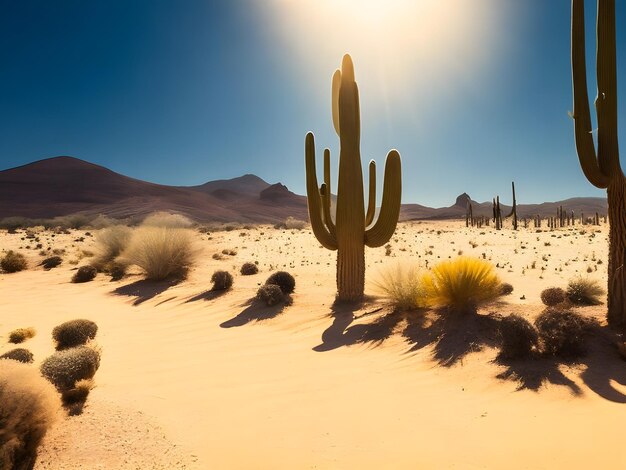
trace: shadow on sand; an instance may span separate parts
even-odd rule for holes
[[[183,280],[179,278],[172,278],[161,281],[140,280],[117,288],[113,291],[113,294],[123,296],[136,297],[132,304],[136,306],[144,302],[153,298],[171,287],[180,283]]]
[[[209,301],[214,300],[228,293],[232,289],[224,289],[220,290],[208,290],[186,300],[185,303],[195,302],[201,300]]]
[[[500,347],[499,326],[502,317],[498,314],[475,314],[457,315],[441,311],[418,311],[404,312],[381,308],[356,316],[355,312],[376,306],[366,301],[360,304],[345,304],[334,302],[329,316],[333,322],[322,334],[322,343],[312,349],[318,352],[328,351],[345,346],[364,344],[379,346],[394,334],[400,334],[409,346],[408,353],[428,347],[432,347],[432,357],[439,366],[450,367],[462,361],[470,353],[480,351],[486,347],[494,349]],[[517,382],[519,390],[539,391],[544,384],[549,384],[568,387],[573,395],[582,395],[582,389],[571,377],[578,377],[592,391],[605,399],[618,403],[626,403],[626,363],[620,357],[616,344],[616,335],[606,327],[597,327],[588,336],[589,353],[575,361],[537,355],[525,360],[507,361],[496,359],[492,363],[504,368],[496,377],[502,380],[509,380]],[[366,323],[353,323],[371,315],[373,319]]]
[[[244,310],[234,317],[220,324],[220,327],[225,328],[240,327],[252,322],[257,322],[272,319],[279,315],[285,308],[287,306],[291,304],[292,300],[290,296],[286,296],[286,301],[280,303],[272,306],[268,306],[263,302],[253,298],[244,303],[242,306],[246,307]]]

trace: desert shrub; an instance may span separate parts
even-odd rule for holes
[[[65,392],[74,388],[76,383],[81,380],[93,378],[100,364],[100,356],[99,352],[92,348],[87,346],[80,346],[58,351],[44,360],[40,367],[42,375],[47,379],[61,392]]]
[[[453,260],[441,262],[433,267],[430,275],[423,278],[427,294],[427,300],[430,305],[437,307],[444,307],[456,312],[473,312],[478,306],[493,300],[499,296],[501,283],[492,266],[489,262],[475,258],[465,257],[459,257]]]
[[[35,336],[36,332],[35,328],[31,327],[26,328],[19,328],[14,330],[9,333],[9,342],[14,344],[18,344],[23,342]]]
[[[259,300],[263,302],[268,306],[272,306],[284,301],[285,297],[283,292],[279,286],[274,284],[267,284],[260,287],[257,292],[256,297]]]
[[[45,270],[49,270],[54,268],[58,266],[62,263],[62,258],[59,256],[54,256],[46,258],[40,264]]]
[[[148,216],[143,220],[142,225],[145,226],[168,228],[189,228],[194,225],[193,221],[183,215],[179,214],[163,212],[157,212]]]
[[[126,247],[131,239],[132,231],[128,226],[116,225],[101,230],[96,234],[97,254],[93,263],[99,270],[106,270],[108,266],[115,258],[119,256]]]
[[[75,319],[63,323],[53,328],[52,332],[52,336],[56,344],[56,349],[59,350],[86,344],[90,340],[95,338],[98,328],[96,323],[90,320],[84,319]]]
[[[301,230],[307,227],[307,222],[302,220],[297,219],[293,217],[289,216],[284,222],[284,226],[286,229],[290,229]]]
[[[577,277],[570,280],[567,289],[567,297],[572,303],[580,305],[597,305],[602,303],[601,299],[606,293],[597,280],[590,278]]]
[[[110,276],[112,281],[116,281],[121,279],[125,276],[127,267],[123,264],[115,262],[111,262],[107,268],[107,271]]]
[[[105,215],[100,214],[89,223],[89,226],[94,229],[102,229],[114,226],[119,225],[125,222],[125,220],[122,220],[111,218]]]
[[[295,280],[293,276],[289,273],[284,271],[278,271],[269,276],[265,283],[266,285],[270,284],[277,285],[281,290],[285,294],[290,294],[294,292],[295,286]]]
[[[81,379],[76,382],[73,388],[67,390],[62,393],[62,401],[65,406],[81,403],[85,402],[91,390],[94,388],[95,384],[93,379]]]
[[[538,347],[539,337],[537,331],[532,324],[522,317],[518,315],[512,314],[502,319],[499,326],[499,334],[501,341],[501,348],[498,357],[504,359],[520,359],[530,356],[534,348]]]
[[[7,217],[0,220],[0,228],[6,229],[9,231],[14,233],[16,229],[21,228],[25,228],[31,226],[31,220],[24,217],[18,216],[10,216],[12,217]]]
[[[574,312],[566,310],[552,308],[547,310],[537,317],[535,324],[540,337],[544,353],[551,356],[570,357],[576,357],[586,354],[586,333],[591,324],[590,322],[580,315]]]
[[[183,277],[190,266],[194,263],[197,253],[193,241],[193,231],[189,229],[147,226],[137,228],[134,232],[127,247],[117,259],[119,263],[138,265],[145,273],[148,280],[162,280],[172,276]]]
[[[251,262],[247,262],[242,265],[240,272],[243,275],[253,275],[258,273],[258,266],[255,264]]]
[[[88,282],[92,280],[96,277],[97,273],[97,269],[93,266],[89,265],[85,265],[80,267],[79,267],[72,277],[71,281],[74,283],[81,283]]]
[[[89,224],[90,218],[82,214],[74,214],[70,215],[64,216],[59,216],[52,219],[49,223],[51,226],[65,228],[78,229],[83,227]]]
[[[61,403],[58,395],[52,385],[39,375],[37,368],[12,360],[0,360],[0,469],[23,469],[32,468],[36,457],[37,449],[45,435],[56,419]]]
[[[9,273],[13,273],[18,272],[23,270],[27,268],[27,263],[25,257],[20,253],[15,252],[11,250],[6,253],[6,255],[0,261],[0,266],[4,272]]]
[[[399,264],[381,272],[378,279],[373,284],[377,291],[397,308],[405,310],[411,310],[426,307],[426,292],[423,281],[424,274],[414,267],[409,267]]]
[[[540,295],[543,303],[547,306],[554,306],[564,302],[566,299],[566,294],[564,290],[560,288],[556,287],[552,287],[543,290]]]
[[[510,295],[513,291],[514,290],[513,286],[509,283],[502,283],[500,286],[500,294],[501,296]]]
[[[32,353],[28,350],[24,348],[15,348],[1,355],[0,354],[0,359],[8,359],[28,364],[34,362],[34,357]]]
[[[233,277],[228,271],[218,270],[213,273],[211,280],[213,284],[212,290],[214,291],[223,290],[227,290],[231,288],[233,284]]]

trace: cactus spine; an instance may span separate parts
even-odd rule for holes
[[[353,64],[349,55],[344,55],[341,70],[336,70],[332,80],[332,109],[333,123],[340,140],[339,168],[336,213],[334,222],[331,214],[330,150],[324,149],[324,183],[318,187],[316,172],[314,135],[310,132],[306,135],[305,146],[306,183],[309,215],[313,231],[319,242],[326,248],[337,251],[337,281],[338,299],[344,301],[360,301],[364,292],[364,275],[365,271],[364,246],[379,247],[388,242],[395,230],[399,215],[401,199],[401,162],[399,153],[392,149],[386,157],[382,202],[378,218],[374,221],[376,205],[376,166],[373,160],[369,162],[369,191],[367,212],[364,212],[364,196],[360,149],[360,117],[358,88],[355,81]]]
[[[607,319],[610,326],[626,330],[626,215],[626,179],[619,163],[617,120],[617,84],[616,61],[615,12],[615,0],[598,0],[597,19],[597,49],[596,66],[598,93],[595,102],[598,130],[598,147],[596,153],[592,132],[588,95],[585,56],[584,0],[572,0],[572,48],[571,53],[574,102],[573,119],[574,119],[576,148],[581,167],[589,182],[595,186],[607,190],[609,226],[608,299]]]

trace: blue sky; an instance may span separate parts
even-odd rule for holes
[[[380,181],[387,150],[397,147],[403,158],[403,201],[435,206],[450,205],[462,191],[479,201],[490,200],[496,193],[509,203],[511,180],[516,182],[518,203],[531,203],[577,196],[603,196],[583,177],[575,154],[572,123],[567,113],[571,109],[570,44],[570,0],[364,0],[368,11],[355,10],[358,0],[194,0],[22,1],[0,0],[0,168],[4,169],[55,155],[70,155],[102,165],[126,175],[163,184],[192,185],[253,172],[270,182],[280,181],[296,192],[304,193],[304,134],[311,129],[316,135],[318,152],[328,145],[337,158],[338,140],[332,128],[330,109],[330,79],[344,52],[352,53],[361,94],[363,161],[378,160]],[[626,44],[626,5],[618,1],[618,72],[621,90],[626,90],[625,62]],[[596,87],[593,78],[595,1],[587,1],[590,87]],[[620,101],[620,116],[626,116],[625,101]]]

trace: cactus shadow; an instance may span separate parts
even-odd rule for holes
[[[392,335],[397,326],[402,320],[402,313],[395,311],[384,313],[368,323],[351,324],[355,321],[364,317],[376,314],[384,309],[384,307],[378,307],[370,302],[370,298],[366,298],[362,303],[348,303],[337,301],[333,303],[329,315],[333,320],[331,324],[322,334],[321,339],[322,343],[312,348],[318,352],[324,352],[351,345],[368,343],[377,346]],[[355,312],[363,310],[369,306],[376,307],[372,310],[356,316]]]
[[[418,315],[408,316],[406,326],[402,332],[402,335],[410,346],[409,353],[428,347],[432,347],[432,357],[441,366],[450,367],[461,361],[470,353],[480,351],[485,347],[496,347],[498,343],[498,331],[501,318],[499,314],[482,314],[478,313],[464,314],[457,314],[443,311],[429,312],[425,315]]]
[[[177,277],[158,281],[153,281],[144,279],[119,287],[112,291],[113,294],[123,296],[136,297],[132,304],[135,306],[139,305],[144,302],[153,298],[181,282],[182,278]]]
[[[287,306],[291,304],[292,300],[290,296],[286,296],[286,300],[278,304],[272,306],[268,306],[263,302],[255,298],[249,300],[243,305],[247,307],[234,317],[220,324],[220,327],[225,328],[240,327],[252,322],[258,322],[272,319],[282,313]]]

